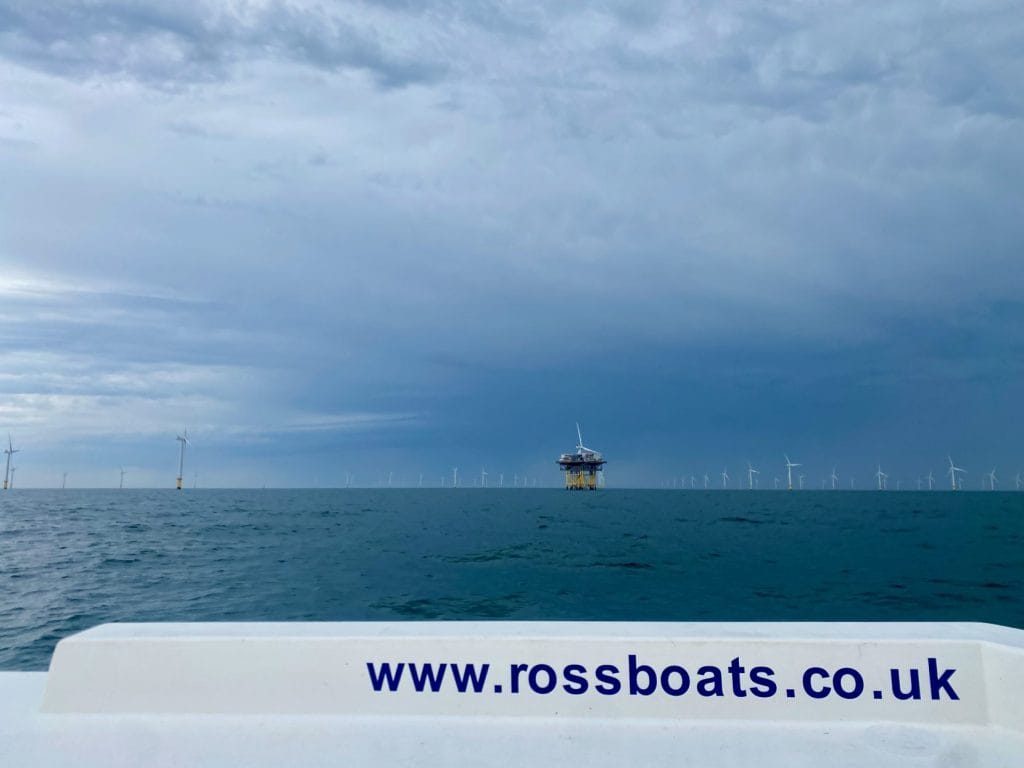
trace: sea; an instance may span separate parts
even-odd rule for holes
[[[1024,629],[1024,493],[608,490],[578,493],[550,489],[124,490],[14,490],[0,494],[0,670],[44,670],[59,639],[104,622],[355,620],[496,620],[815,621],[847,620],[992,622]]]

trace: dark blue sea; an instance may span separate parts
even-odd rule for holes
[[[70,633],[109,621],[588,619],[633,620],[947,620],[994,622],[1024,628],[1024,493],[637,491],[570,493],[560,490],[208,490],[38,491],[17,489],[0,495],[0,669],[45,670],[55,642]]]

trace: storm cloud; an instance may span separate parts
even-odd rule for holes
[[[101,468],[136,461],[139,478],[159,484],[174,458],[173,434],[189,424],[210,483],[333,483],[352,471],[371,484],[392,466],[433,478],[453,466],[501,468],[557,480],[551,456],[572,444],[574,420],[613,458],[609,479],[644,484],[730,462],[776,462],[784,449],[817,468],[892,463],[909,476],[935,468],[949,451],[1017,471],[1022,425],[1024,137],[1024,25],[1017,3],[759,3],[122,2],[8,3],[0,7],[0,257],[3,266],[0,422],[26,444],[19,479],[44,485],[70,465],[86,483],[102,483]]]

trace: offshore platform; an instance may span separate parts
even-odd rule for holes
[[[600,487],[599,480],[599,474],[606,462],[601,453],[584,446],[579,424],[577,423],[578,444],[574,453],[563,453],[557,462],[561,470],[565,472],[565,490],[596,490]]]

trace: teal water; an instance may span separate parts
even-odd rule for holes
[[[576,494],[553,490],[33,491],[20,489],[0,495],[0,669],[45,669],[55,642],[68,634],[107,621],[529,619],[690,620],[945,620],[994,622],[1024,628],[1024,493],[622,491]]]

